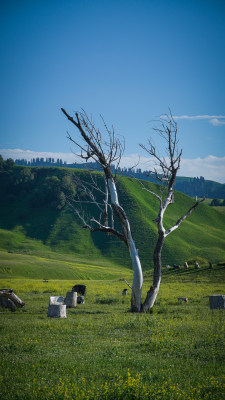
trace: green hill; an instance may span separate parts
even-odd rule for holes
[[[9,254],[15,254],[34,255],[45,258],[64,261],[68,257],[70,261],[78,264],[101,265],[108,268],[130,267],[130,262],[126,246],[116,238],[99,233],[91,234],[87,229],[83,229],[80,221],[73,211],[66,203],[66,195],[74,195],[77,190],[73,183],[74,174],[87,181],[91,178],[87,171],[64,168],[48,167],[50,168],[24,167],[9,165],[0,171],[0,249]],[[210,260],[215,263],[225,259],[225,239],[224,234],[225,216],[212,208],[202,204],[196,210],[181,226],[180,228],[169,236],[165,243],[162,256],[164,264],[182,263],[200,257],[205,260]],[[157,200],[141,189],[140,183],[132,179],[120,176],[118,180],[118,186],[120,201],[130,219],[133,234],[140,256],[144,271],[152,266],[152,255],[156,239],[156,227],[153,221],[157,214],[158,204]],[[166,224],[169,228],[193,203],[193,199],[176,191],[175,198],[175,203],[169,207],[166,216]],[[100,173],[95,173],[100,185],[104,183]],[[152,183],[146,183],[149,187],[157,189]],[[95,211],[91,210],[91,215],[95,215]]]
[[[215,198],[224,199],[225,197],[225,185],[214,181],[209,180],[205,180],[204,177],[197,178],[183,177],[178,176],[176,179],[175,189],[182,192],[183,193],[188,195],[194,197],[197,195],[198,197]]]

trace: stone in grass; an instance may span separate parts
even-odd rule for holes
[[[210,309],[216,309],[220,308],[221,309],[225,309],[225,295],[210,295],[209,297],[209,301]]]
[[[64,297],[62,296],[50,296],[49,301],[49,305],[56,304],[63,304],[64,300]]]
[[[78,296],[77,299],[77,303],[80,304],[84,304],[85,303],[84,296]]]
[[[49,317],[62,318],[66,318],[66,305],[63,304],[64,298],[63,296],[50,296],[49,301],[48,312],[47,316]]]
[[[178,301],[183,301],[187,303],[188,302],[188,298],[186,297],[180,297],[179,296]]]
[[[48,308],[48,312],[47,316],[49,317],[62,318],[66,318],[66,305],[60,304],[50,304]]]
[[[77,304],[77,292],[69,291],[71,292],[67,292],[66,297],[64,303],[66,304],[67,308],[75,308]]]

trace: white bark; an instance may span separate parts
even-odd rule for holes
[[[133,271],[133,277],[132,292],[131,305],[132,311],[136,311],[140,312],[141,308],[141,297],[143,282],[143,277],[141,265],[138,253],[138,251],[136,248],[135,243],[132,237],[130,230],[129,231],[129,238],[128,243],[130,255],[132,261]]]
[[[111,202],[114,207],[120,221],[127,243],[132,263],[133,271],[133,282],[132,286],[131,307],[132,311],[140,312],[141,308],[141,297],[143,282],[143,277],[140,259],[139,258],[138,251],[135,245],[132,235],[129,222],[123,209],[119,204],[118,195],[114,179],[111,177],[108,181],[109,189],[111,198]]]
[[[111,202],[116,206],[120,206],[119,203],[118,199],[118,195],[114,179],[112,178],[110,179],[108,179],[108,183],[111,197]]]

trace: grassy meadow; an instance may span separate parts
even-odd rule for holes
[[[0,250],[13,254],[36,255],[46,259],[50,257],[56,260],[63,254],[71,259],[97,265],[117,265],[130,268],[130,259],[126,247],[118,238],[98,232],[92,233],[82,227],[83,225],[72,209],[66,203],[66,195],[74,197],[79,190],[74,183],[74,178],[79,178],[90,184],[90,173],[84,170],[51,167],[47,168],[25,167],[16,166],[10,171],[0,174]],[[224,234],[225,218],[224,214],[203,203],[192,214],[183,224],[166,239],[162,254],[163,265],[176,263],[181,264],[197,256],[213,263],[217,263],[225,259],[225,238]],[[118,176],[117,182],[120,201],[129,218],[133,235],[139,252],[143,270],[149,270],[152,266],[153,251],[157,238],[157,228],[154,221],[157,216],[159,204],[157,199],[142,189],[139,182],[131,178]],[[194,203],[193,199],[179,192],[175,192],[175,201],[168,209],[165,215],[165,228],[171,227]],[[82,207],[87,215],[99,218],[98,211],[88,203],[86,211],[84,203]],[[104,181],[100,173],[93,173],[93,177],[97,180],[100,188],[104,189]],[[159,186],[145,181],[146,186],[151,190],[156,191],[160,190]],[[96,199],[101,202],[101,197],[98,192]],[[116,225],[117,230],[121,228]]]
[[[224,294],[225,268],[225,240],[224,233],[225,215],[202,203],[180,228],[169,236],[165,243],[162,256],[163,265],[182,264],[187,261],[191,268],[175,270],[163,268],[162,282],[156,304],[151,314],[134,314],[130,312],[130,290],[123,280],[133,282],[129,256],[126,246],[119,239],[82,229],[82,225],[74,213],[66,204],[65,195],[74,195],[77,189],[72,182],[74,174],[87,181],[91,178],[87,171],[78,171],[65,168],[40,168],[15,167],[0,174],[0,287],[13,289],[26,304],[25,309],[12,312],[4,308],[0,308],[0,399],[5,400],[113,400],[157,399],[174,400],[224,399],[225,393],[224,310],[210,310],[208,296],[212,294]],[[143,299],[152,283],[152,255],[157,236],[155,223],[158,207],[157,199],[142,190],[138,182],[130,178],[118,177],[118,187],[120,200],[130,220],[135,241],[139,251],[144,273]],[[87,289],[85,304],[67,310],[67,319],[47,318],[49,295],[64,295],[77,283],[86,283]],[[193,199],[176,191],[174,204],[169,207],[165,217],[165,228],[172,226],[193,204]],[[101,174],[94,174],[100,186],[104,184]],[[159,190],[158,186],[145,182],[151,190]],[[193,264],[197,259],[201,270],[195,270]],[[178,301],[178,297],[188,297],[188,303]],[[128,295],[124,298],[121,291],[127,287]],[[94,209],[89,209],[90,215],[97,217]],[[208,269],[208,261],[213,262],[213,270]]]
[[[15,275],[6,272],[1,274],[1,287],[12,287],[26,304],[24,311],[19,309],[13,312],[2,308],[0,316],[1,346],[0,371],[0,396],[2,400],[18,399],[74,399],[78,400],[157,399],[183,400],[213,399],[222,400],[225,395],[224,341],[225,315],[224,310],[210,310],[208,295],[224,293],[225,268],[222,263],[209,270],[207,265],[202,265],[199,271],[192,266],[187,270],[163,270],[162,282],[156,306],[151,314],[133,314],[129,312],[130,300],[130,291],[126,297],[122,297],[122,291],[126,286],[121,278],[131,279],[131,272],[123,268],[112,270],[111,277],[105,276],[95,281],[92,267],[86,264],[86,273],[93,279],[85,280],[85,274],[80,281],[78,275],[72,275],[66,279],[50,279],[44,283],[42,275],[25,277],[21,268]],[[74,309],[67,309],[67,319],[47,318],[47,308],[50,295],[64,295],[78,282],[87,284],[87,292],[84,305],[79,305]],[[146,272],[143,297],[151,284],[151,273]],[[189,299],[188,303],[181,302],[176,299],[183,296]]]

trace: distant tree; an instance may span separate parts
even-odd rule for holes
[[[218,206],[222,205],[220,200],[218,199],[213,199],[210,204],[210,206]]]
[[[70,175],[66,175],[62,177],[54,175],[49,176],[44,176],[41,180],[39,176],[38,183],[36,181],[35,187],[32,191],[31,203],[34,207],[38,208],[42,207],[47,204],[51,206],[51,207],[55,209],[60,210],[65,206],[66,202],[66,196],[74,196],[76,192],[76,189],[73,183]],[[25,174],[26,180],[29,175]],[[25,170],[30,169],[27,167],[25,167]],[[21,175],[24,177],[24,174]]]
[[[4,162],[4,169],[7,171],[11,171],[14,165],[14,163],[13,159],[9,158]]]
[[[174,199],[174,189],[175,179],[180,166],[181,155],[183,153],[177,149],[177,126],[171,115],[167,119],[157,131],[166,142],[167,154],[168,160],[159,156],[155,148],[150,141],[148,147],[141,145],[158,164],[160,169],[160,173],[155,169],[152,174],[160,184],[161,192],[157,193],[152,191],[141,183],[143,189],[156,197],[159,202],[159,210],[158,215],[155,221],[158,228],[158,238],[154,253],[154,273],[153,284],[148,292],[145,300],[142,305],[141,299],[143,280],[143,276],[140,259],[138,253],[131,230],[130,222],[124,210],[120,204],[116,183],[116,176],[112,172],[112,164],[116,162],[116,171],[118,169],[125,145],[116,137],[113,128],[110,130],[103,120],[106,136],[99,130],[85,112],[75,113],[75,119],[71,117],[62,107],[62,111],[71,123],[75,126],[77,134],[74,139],[69,133],[68,137],[80,150],[79,154],[81,158],[87,162],[91,158],[100,165],[103,171],[105,184],[103,189],[99,184],[99,180],[90,174],[90,182],[76,182],[79,187],[80,197],[74,201],[71,199],[70,204],[82,222],[84,228],[89,229],[92,233],[98,231],[114,235],[127,245],[133,266],[133,279],[132,288],[131,303],[131,310],[134,312],[144,312],[152,308],[156,299],[158,293],[161,280],[161,254],[165,238],[172,232],[179,227],[182,222],[188,217],[201,201],[196,201],[192,207],[182,217],[177,220],[176,224],[166,230],[163,224],[163,218],[168,205],[173,203]],[[80,206],[85,203],[91,207],[94,205],[99,211],[99,218],[93,217],[88,218]],[[121,231],[115,228],[114,218],[118,221]],[[95,194],[99,192],[102,196],[101,203]]]
[[[1,154],[0,157],[0,172],[2,172],[4,168],[4,160]]]

